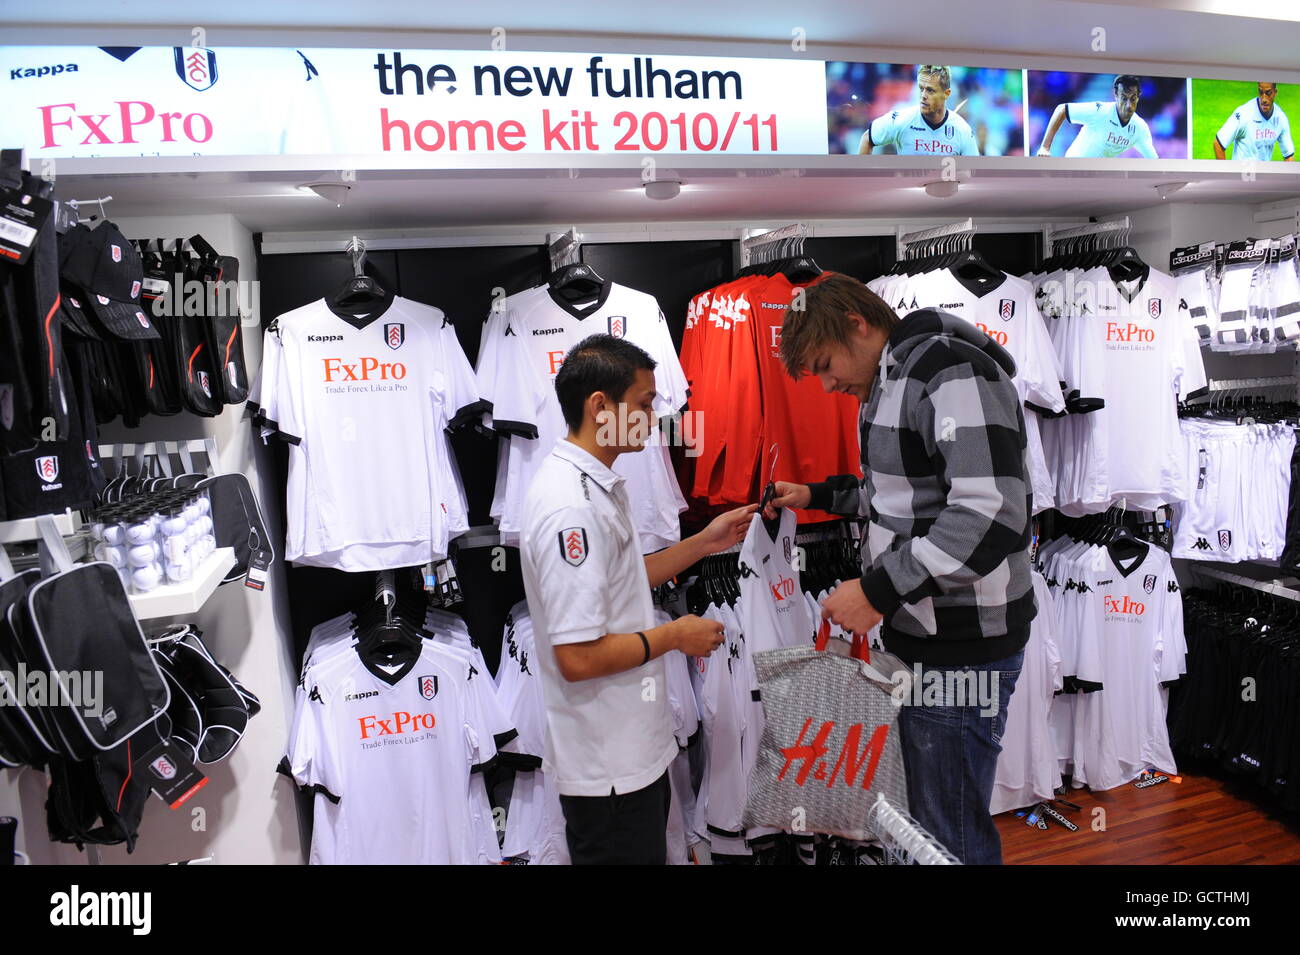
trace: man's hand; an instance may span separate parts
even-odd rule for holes
[[[702,618],[693,614],[688,614],[672,622],[669,626],[673,627],[675,648],[690,656],[707,656],[719,647],[725,640],[724,626],[715,620]]]
[[[785,482],[775,482],[775,496],[764,510],[764,516],[770,520],[777,517],[777,509],[785,507],[807,508],[811,501],[811,492],[808,485]]]
[[[822,617],[856,635],[865,636],[878,623],[882,620],[882,614],[875,609],[867,599],[858,580],[852,579],[840,584],[822,603]]]
[[[757,509],[758,504],[750,504],[725,512],[717,517],[698,534],[700,544],[706,554],[713,554],[721,552],[743,541],[746,535],[752,516]]]

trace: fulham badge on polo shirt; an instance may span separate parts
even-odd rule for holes
[[[587,555],[587,537],[584,527],[571,527],[562,530],[558,533],[560,550],[564,560],[572,566],[578,566],[584,562]]]

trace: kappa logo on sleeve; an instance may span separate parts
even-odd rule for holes
[[[587,537],[584,527],[571,527],[561,530],[558,535],[561,553],[564,560],[572,566],[580,566],[585,560],[588,552]]]

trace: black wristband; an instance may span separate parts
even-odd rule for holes
[[[643,643],[645,656],[642,665],[649,662],[651,657],[651,649],[647,636],[642,632],[638,631],[637,634]]]

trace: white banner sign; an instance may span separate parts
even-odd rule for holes
[[[400,50],[159,47],[0,47],[0,75],[5,83],[0,121],[0,146],[26,148],[31,159],[156,156],[348,155],[385,157],[384,164],[475,166],[477,157],[520,155],[656,155],[678,153],[754,155],[828,153],[824,61],[707,57]]]

